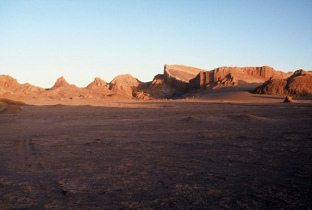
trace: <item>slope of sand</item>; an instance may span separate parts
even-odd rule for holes
[[[189,82],[189,80],[195,77],[202,69],[197,68],[188,66],[180,65],[165,65],[164,73],[169,75],[169,76],[174,78],[178,80],[184,81],[185,82]]]
[[[203,100],[195,101],[177,100],[138,102],[128,100],[110,104],[105,107],[55,105],[51,106],[24,106],[21,112],[13,114],[0,114],[0,205],[2,209],[191,209],[311,209],[312,186],[311,182],[312,170],[312,108],[311,104],[255,103],[208,103]]]

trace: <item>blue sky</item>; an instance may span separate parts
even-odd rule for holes
[[[59,76],[63,75],[70,83],[74,83],[80,86],[86,86],[96,75],[108,81],[119,74],[129,73],[143,81],[150,81],[155,74],[162,73],[164,64],[182,64],[210,69],[220,66],[256,66],[269,65],[282,70],[288,71],[302,68],[312,70],[312,0],[217,0],[213,1],[195,0],[74,0],[0,0],[0,74],[8,74],[16,78],[21,82],[27,82],[44,87],[50,87]]]

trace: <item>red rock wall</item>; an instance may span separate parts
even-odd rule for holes
[[[283,79],[289,76],[289,73],[286,73],[279,71],[274,70],[272,67],[266,66],[260,67],[220,67],[210,71],[203,71],[198,74],[194,79],[190,80],[189,89],[197,89],[204,88],[208,86],[230,86],[239,85],[239,82],[250,83],[262,83],[266,81],[271,78],[279,79]],[[227,81],[230,79],[232,81]]]
[[[210,71],[201,71],[195,78],[190,80],[189,89],[199,89],[204,88],[213,81],[213,77],[212,79],[213,73],[212,75]]]

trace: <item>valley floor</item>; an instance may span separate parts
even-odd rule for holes
[[[183,209],[299,209],[312,209],[312,183],[312,103],[289,104],[277,103],[225,103],[190,100],[164,101],[135,102],[131,101],[112,102],[102,106],[72,106],[68,105],[34,106],[22,106],[21,112],[0,114],[0,209],[6,209]]]

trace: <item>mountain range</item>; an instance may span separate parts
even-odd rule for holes
[[[211,70],[206,70],[198,68],[181,65],[164,65],[163,74],[158,74],[149,82],[142,82],[128,74],[117,76],[109,83],[97,77],[90,84],[85,87],[81,88],[67,82],[64,77],[60,77],[51,88],[46,89],[35,86],[28,83],[24,84],[20,84],[17,80],[7,75],[0,75],[0,97],[9,99],[22,101],[33,100],[59,100],[90,99],[94,100],[114,98],[123,99],[157,99],[180,98],[199,96],[206,91],[213,91],[219,89],[238,89],[257,94],[282,95],[307,96],[312,96],[312,71],[299,70],[292,72],[285,72],[276,70],[270,66],[252,67],[221,67]]]

